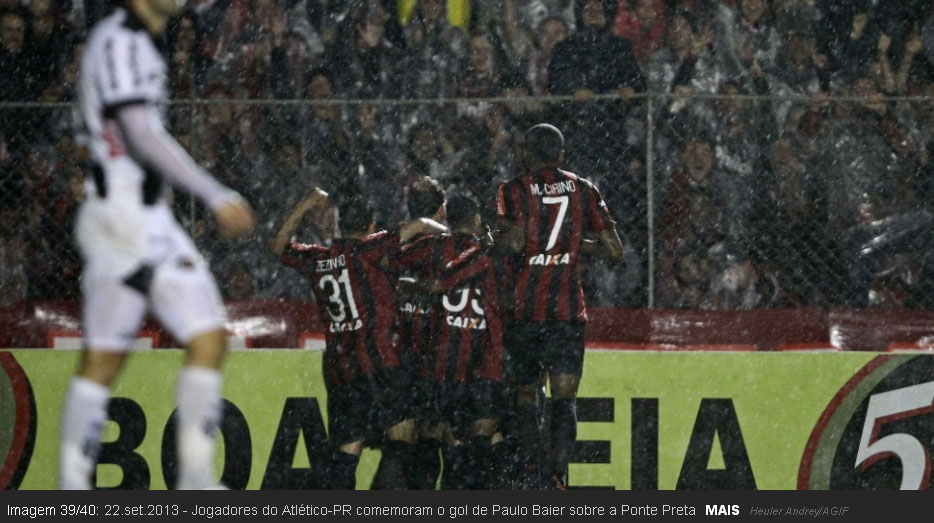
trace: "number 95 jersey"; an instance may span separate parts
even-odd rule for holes
[[[311,281],[322,320],[327,329],[324,362],[325,377],[331,387],[338,387],[381,372],[385,368],[400,367],[400,359],[395,341],[394,324],[397,307],[395,289],[397,277],[380,265],[384,258],[393,258],[399,247],[399,234],[382,231],[359,239],[334,239],[330,247],[297,243],[287,246],[282,256],[283,263],[298,270]]]

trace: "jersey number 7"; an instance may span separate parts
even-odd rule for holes
[[[559,196],[557,197],[543,197],[542,202],[547,205],[560,205],[556,219],[552,229],[546,249],[546,251],[551,250],[556,245],[559,234],[567,209],[569,200],[568,196]]]

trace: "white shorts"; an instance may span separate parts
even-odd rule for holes
[[[109,351],[125,351],[131,346],[147,311],[151,311],[159,321],[179,343],[186,344],[199,334],[223,328],[226,320],[223,304],[215,282],[204,259],[197,251],[192,241],[175,220],[166,204],[160,202],[152,206],[120,205],[91,196],[82,206],[77,222],[76,235],[84,260],[82,276],[84,345],[89,349]]]

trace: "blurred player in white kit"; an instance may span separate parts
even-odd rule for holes
[[[254,226],[253,212],[242,198],[203,170],[165,130],[164,119],[168,98],[166,64],[157,45],[168,19],[184,9],[185,0],[128,0],[93,29],[81,60],[78,94],[83,129],[95,168],[86,182],[87,194],[77,221],[76,236],[85,262],[82,275],[84,348],[77,373],[67,389],[61,424],[59,487],[63,489],[90,489],[102,429],[106,421],[110,386],[117,375],[148,309],[188,352],[177,382],[179,489],[198,489],[216,487],[214,471],[215,434],[221,417],[221,362],[226,351],[225,314],[216,285],[203,258],[171,214],[169,185],[195,195],[212,210],[222,235],[232,238],[250,233]]]

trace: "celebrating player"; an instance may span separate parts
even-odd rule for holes
[[[332,240],[330,246],[295,243],[289,241],[305,214],[313,213],[320,234],[328,236],[326,220],[330,203],[327,193],[317,190],[300,202],[277,233],[270,248],[287,264],[296,268],[311,280],[322,319],[328,327],[323,367],[327,398],[329,438],[333,447],[330,477],[333,488],[352,489],[355,485],[355,470],[365,442],[377,438],[383,441],[381,459],[372,487],[376,489],[403,489],[409,486],[409,473],[413,462],[416,437],[413,409],[412,370],[403,366],[404,357],[396,341],[393,327],[397,310],[396,277],[389,269],[389,260],[395,256],[400,244],[419,234],[436,234],[447,229],[430,219],[417,219],[405,224],[397,231],[373,232],[373,212],[368,202],[352,188],[333,197],[338,208],[338,225],[342,235]]]
[[[241,196],[217,182],[195,162],[166,131],[163,124],[167,102],[165,62],[156,44],[169,18],[182,10],[177,0],[128,0],[126,8],[119,8],[93,28],[81,61],[78,94],[83,131],[87,134],[94,166],[75,230],[84,261],[82,278],[84,346],[79,368],[66,393],[61,425],[60,484],[61,489],[90,489],[101,433],[107,418],[109,387],[124,363],[126,355],[148,308],[188,351],[177,385],[179,474],[176,487],[184,490],[215,486],[214,465],[215,433],[221,417],[221,362],[226,351],[225,314],[216,285],[205,262],[171,214],[167,192],[170,185],[198,196],[213,212],[223,236],[234,237],[249,233],[254,225],[252,212]]]
[[[591,252],[618,263],[622,258],[622,246],[612,218],[598,191],[592,184],[572,173],[558,168],[564,157],[564,137],[558,129],[548,124],[538,124],[526,131],[524,153],[528,172],[501,185],[497,194],[497,214],[500,221],[499,248],[515,254],[517,259],[513,321],[506,330],[506,344],[512,354],[518,386],[517,427],[519,431],[520,463],[534,463],[540,435],[538,431],[539,391],[542,372],[547,372],[552,396],[550,452],[551,470],[546,476],[557,489],[567,486],[568,455],[576,436],[576,396],[583,368],[585,322],[587,317],[578,268],[581,255]],[[538,481],[534,476],[530,481],[533,487]]]
[[[445,428],[444,468],[442,489],[489,489],[494,485],[490,473],[506,457],[502,455],[503,444],[496,440],[501,407],[503,370],[502,322],[498,310],[498,285],[493,260],[483,239],[488,233],[480,218],[478,201],[471,195],[455,195],[450,198],[447,207],[447,219],[453,233],[422,238],[405,247],[398,261],[400,265],[419,269],[421,278],[438,280],[438,290],[442,293],[438,339],[431,374],[436,383],[439,418]]]
[[[441,298],[416,285],[418,274],[406,267],[400,267],[400,281],[411,282],[404,297],[400,296],[400,308],[397,320],[397,327],[400,347],[408,350],[412,357],[411,365],[415,373],[414,379],[416,418],[418,439],[409,481],[413,489],[430,490],[435,488],[441,469],[440,451],[443,435],[438,419],[436,383],[431,372],[434,355],[437,349],[438,311]],[[436,180],[424,175],[408,187],[406,203],[411,218],[425,217],[440,222],[445,219],[445,193]],[[402,250],[407,250],[417,239],[412,239]]]

